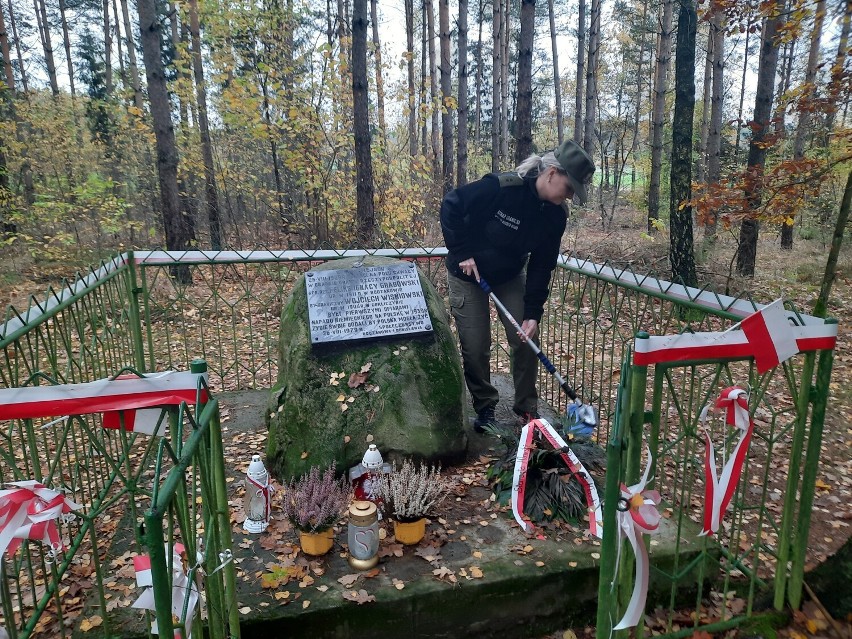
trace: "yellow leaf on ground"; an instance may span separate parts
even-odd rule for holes
[[[80,629],[84,632],[87,632],[96,627],[102,625],[103,619],[99,616],[95,615],[95,616],[90,617],[83,620],[80,625]]]
[[[306,459],[308,456],[308,452],[306,451],[304,451],[300,456],[301,459]]]

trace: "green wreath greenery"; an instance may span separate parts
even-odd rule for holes
[[[556,449],[545,443],[543,447],[533,447],[530,451],[526,482],[524,513],[535,523],[557,520],[576,524],[589,512],[583,487],[573,475]],[[520,436],[515,427],[499,423],[486,429],[489,434],[500,439],[506,450],[488,469],[486,476],[490,481],[498,502],[504,505],[511,502],[514,467]],[[593,475],[603,473],[605,466],[605,451],[598,445],[588,440],[576,440],[568,445],[593,478],[600,492],[601,484]]]

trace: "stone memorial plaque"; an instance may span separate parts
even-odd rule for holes
[[[349,340],[369,339],[399,335],[432,332],[432,325],[415,264],[403,263],[395,265],[312,271],[305,274],[311,338],[312,344]]]

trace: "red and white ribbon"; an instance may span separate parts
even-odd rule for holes
[[[176,618],[181,619],[186,605],[186,616],[183,622],[186,633],[186,639],[192,639],[192,625],[195,615],[195,611],[199,601],[199,594],[196,584],[190,581],[184,566],[185,560],[185,547],[179,543],[175,543],[172,552],[172,589],[171,612]],[[156,611],[150,556],[142,555],[133,558],[137,586],[144,589],[142,593],[131,607]],[[151,625],[151,634],[159,634],[157,622],[155,618]],[[183,634],[180,629],[175,629],[174,634],[175,639],[183,639]],[[169,552],[168,545],[165,552]]]
[[[23,539],[39,540],[50,546],[51,554],[61,549],[61,542],[56,520],[82,507],[56,491],[49,489],[39,482],[30,480],[8,483],[15,488],[0,490],[0,556],[8,550],[10,555],[15,553]]]
[[[270,482],[268,478],[266,484],[262,484],[248,474],[247,473],[246,478],[249,484],[255,487],[257,496],[263,495],[265,507],[265,514],[264,519],[268,521],[271,515],[271,496],[275,489],[271,482]]]
[[[199,374],[188,372],[165,371],[142,376],[130,375],[122,376],[116,379],[103,379],[87,383],[0,389],[0,420],[47,418],[62,415],[79,415],[174,405],[184,402],[191,404],[196,403],[199,378],[206,378],[207,373]],[[200,393],[200,401],[207,402],[207,388],[202,385]]]
[[[721,474],[717,476],[714,446],[705,427],[705,490],[703,526],[700,535],[712,535],[719,530],[721,520],[728,507],[739,482],[753,430],[753,424],[749,411],[749,396],[746,390],[737,386],[732,386],[723,390],[714,407],[725,410],[725,423],[740,430],[740,438],[723,468]],[[709,405],[702,410],[700,417],[702,423],[706,422]]]
[[[645,490],[651,466],[651,457],[649,449],[646,468],[639,483],[628,487],[622,484],[620,504],[624,507],[618,507],[616,516],[618,535],[618,550],[619,556],[624,538],[630,542],[635,558],[635,580],[632,595],[622,618],[613,629],[620,630],[636,626],[642,619],[647,598],[650,564],[647,549],[642,534],[657,534],[661,516],[657,508],[662,500],[657,490]],[[621,564],[618,557],[615,566]]]
[[[522,428],[514,468],[512,498],[512,509],[516,520],[525,532],[530,532],[535,528],[530,520],[523,512],[527,471],[530,451],[532,447],[534,434],[537,429],[554,448],[568,450],[559,453],[573,475],[577,478],[584,490],[589,510],[589,531],[598,538],[602,538],[602,512],[600,502],[594,482],[580,461],[553,427],[545,419],[535,419]]]

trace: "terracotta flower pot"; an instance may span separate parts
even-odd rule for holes
[[[394,534],[397,542],[407,545],[414,545],[420,542],[425,535],[426,518],[422,518],[412,522],[403,522],[394,520]]]
[[[308,555],[319,556],[326,554],[333,547],[334,533],[332,528],[312,533],[301,531],[299,533],[300,544],[303,552]]]

